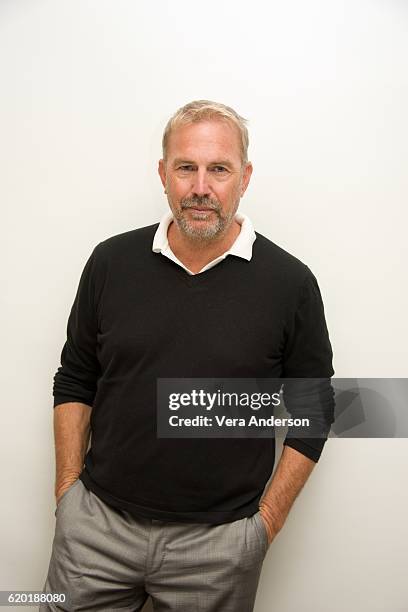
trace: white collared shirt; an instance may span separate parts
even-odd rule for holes
[[[245,259],[250,261],[252,257],[252,248],[253,244],[256,239],[256,235],[252,224],[249,218],[245,215],[237,212],[234,219],[241,225],[241,231],[232,245],[229,250],[224,253],[204,266],[198,273],[204,272],[217,264],[231,254]],[[191,275],[195,275],[174,255],[169,245],[167,236],[168,228],[174,218],[172,211],[167,211],[161,219],[158,227],[154,236],[152,248],[153,252],[160,253],[173,261],[179,265]]]

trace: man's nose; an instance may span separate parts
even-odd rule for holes
[[[206,169],[199,169],[193,174],[194,178],[192,188],[194,193],[200,196],[209,194],[211,190],[209,185],[208,174]]]

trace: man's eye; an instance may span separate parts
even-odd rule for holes
[[[183,165],[179,167],[179,170],[185,171],[189,171],[193,169],[193,166],[191,165]]]
[[[215,166],[211,169],[216,173],[223,173],[227,172],[227,169],[225,167],[221,166]]]

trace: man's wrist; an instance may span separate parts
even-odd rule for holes
[[[276,533],[282,528],[284,521],[279,518],[276,512],[272,510],[270,506],[263,500],[259,504],[259,510],[262,516],[270,526],[272,530]]]
[[[267,533],[268,539],[268,544],[271,544],[272,540],[273,540],[280,530],[282,526],[281,524],[277,522],[273,515],[268,508],[267,505],[261,502],[259,506],[259,510],[261,517],[264,522]]]
[[[57,502],[66,490],[73,484],[74,484],[79,477],[79,472],[78,474],[70,476],[70,477],[65,479],[61,482],[58,483],[55,487],[55,497]]]

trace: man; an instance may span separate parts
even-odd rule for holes
[[[71,604],[50,604],[42,610],[140,610],[150,593],[155,611],[248,612],[253,609],[260,572],[267,549],[283,525],[293,503],[320,456],[325,439],[286,437],[283,452],[270,484],[264,493],[274,465],[274,438],[234,439],[159,439],[156,429],[157,382],[159,378],[251,377],[329,377],[333,375],[331,351],[318,284],[307,266],[254,230],[248,217],[236,211],[249,183],[253,167],[247,159],[248,135],[244,119],[226,105],[202,100],[185,105],[168,121],[163,138],[163,155],[158,170],[171,209],[159,223],[108,238],[95,247],[84,268],[68,322],[67,336],[54,382],[54,420],[56,451],[56,528],[45,592],[67,593]],[[314,412],[329,425],[333,415],[333,398],[320,390],[313,397]]]

